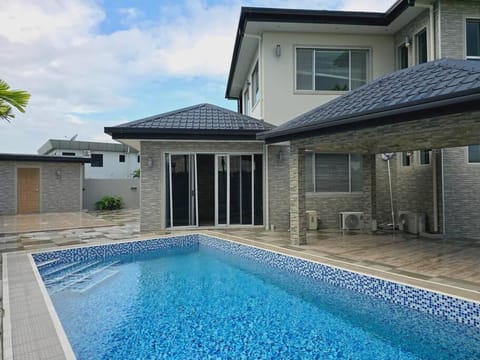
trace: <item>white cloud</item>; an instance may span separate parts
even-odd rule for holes
[[[174,78],[193,78],[201,76],[205,81],[205,86],[215,86],[226,77],[231,58],[241,5],[321,9],[338,7],[351,9],[376,10],[386,3],[369,0],[361,1],[349,0],[276,0],[226,1],[209,7],[204,0],[187,0],[163,6],[158,14],[149,18],[137,8],[119,8],[112,14],[106,14],[99,1],[91,0],[2,0],[0,4],[0,76],[13,87],[28,90],[32,95],[26,114],[18,114],[11,124],[0,123],[0,151],[32,152],[49,138],[68,138],[78,133],[80,139],[107,139],[102,127],[124,122],[130,119],[116,119],[107,115],[113,112],[120,113],[136,106],[133,91],[146,83]],[[121,16],[120,20],[127,28],[100,35],[99,30],[101,23],[109,16]],[[177,94],[181,98],[188,96],[194,104],[196,98],[204,101],[204,96],[196,89],[168,89],[164,90]],[[106,121],[93,120],[99,116],[111,119]],[[218,91],[219,97],[223,97],[223,88]]]

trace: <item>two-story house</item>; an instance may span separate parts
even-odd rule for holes
[[[478,147],[450,147],[456,145],[471,145],[480,142],[472,139],[473,131],[455,142],[437,135],[434,128],[426,126],[415,132],[402,124],[401,133],[410,135],[399,144],[394,136],[382,146],[375,132],[363,138],[354,132],[332,142],[297,142],[297,138],[310,136],[300,129],[312,129],[311,136],[324,136],[313,122],[320,112],[327,122],[337,114],[360,109],[366,114],[376,109],[385,91],[384,105],[396,106],[398,101],[412,106],[396,116],[395,122],[418,119],[419,112],[410,114],[416,96],[419,100],[437,99],[435,91],[443,91],[445,98],[452,99],[465,89],[456,88],[451,94],[448,81],[469,82],[480,71],[474,66],[469,73],[467,61],[459,64],[431,62],[439,58],[474,59],[480,56],[480,4],[476,1],[435,0],[427,1],[400,0],[384,13],[247,8],[242,8],[227,86],[226,97],[237,101],[239,114],[208,105],[199,105],[105,129],[113,138],[142,151],[141,228],[146,230],[185,226],[262,226],[295,232],[304,225],[292,220],[292,216],[304,219],[304,210],[315,210],[319,215],[321,227],[339,228],[339,212],[365,212],[367,222],[385,223],[391,221],[391,214],[387,166],[379,154],[385,152],[398,152],[391,165],[395,217],[400,211],[423,215],[425,231],[457,236],[477,236],[480,226],[471,221],[478,195],[472,190],[477,184]],[[474,106],[445,108],[438,106],[446,114],[455,111],[461,114],[471,110]],[[398,84],[421,92],[410,97],[398,91]],[[444,82],[435,89],[427,87],[436,78],[425,76],[429,71]],[[375,89],[375,96],[368,97],[370,89]],[[398,70],[414,66],[412,72]],[[408,84],[409,76],[419,83]],[[334,106],[338,99],[342,105],[341,109]],[[471,93],[479,89],[466,86]],[[271,124],[279,126],[277,130],[271,130]],[[429,133],[438,141],[429,141]],[[428,67],[420,64],[431,61]]]
[[[398,1],[384,14],[353,12],[244,8],[241,13],[226,92],[227,98],[238,100],[238,109],[243,113],[278,125],[393,71],[442,58],[467,59],[480,59],[480,3],[476,1],[441,1]],[[460,236],[477,236],[480,228],[474,221],[480,197],[472,188],[480,186],[479,174],[479,146],[473,146],[438,149],[413,149],[397,154],[392,163],[393,194],[396,220],[400,214],[408,213],[426,223],[419,226],[425,231]],[[306,208],[318,211],[322,226],[338,227],[338,213],[344,211],[361,211],[364,202],[359,169],[362,159],[357,154],[324,154],[308,152],[306,156]],[[289,204],[282,199],[289,187],[288,174],[288,142],[267,146],[269,160],[277,165],[271,167],[267,184],[269,201],[268,222],[284,229],[289,227]],[[376,160],[377,220],[378,224],[392,222],[386,162],[378,155]]]

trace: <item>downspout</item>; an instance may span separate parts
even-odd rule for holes
[[[436,153],[433,148],[431,152],[432,156],[431,163],[432,161],[432,186],[433,200],[432,198],[433,206],[433,232],[436,233],[438,232],[438,201],[437,186],[438,188],[437,179],[437,170],[436,157]],[[434,7],[432,4],[428,5],[419,3],[414,5],[421,8],[428,8],[429,10],[429,61],[435,60],[435,37],[434,14]],[[443,163],[443,155],[442,157],[442,165]],[[442,177],[443,175],[443,169],[442,171]]]
[[[443,236],[447,235],[446,234],[446,228],[445,209],[445,184],[444,165],[444,150],[442,147],[441,152],[441,161],[442,181],[442,224],[443,230],[442,228]]]
[[[265,229],[269,231],[269,222],[270,224],[269,217],[269,146],[268,144],[264,144],[265,164],[265,207],[264,205],[265,213]]]

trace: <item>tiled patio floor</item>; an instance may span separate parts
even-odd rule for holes
[[[6,215],[0,216],[0,234],[10,234],[23,233],[37,231],[47,231],[65,229],[70,229],[100,226],[110,226],[114,224],[99,217],[96,217],[84,212],[73,212],[69,213],[47,213],[16,215]]]

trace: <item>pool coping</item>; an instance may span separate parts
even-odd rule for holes
[[[137,239],[129,239],[86,244],[78,244],[60,248],[4,253],[2,266],[3,274],[3,291],[4,297],[3,302],[5,311],[3,336],[4,340],[4,360],[13,360],[14,358],[11,316],[11,310],[7,262],[7,257],[11,255],[23,255],[27,257],[29,264],[46,305],[46,309],[55,330],[55,336],[59,340],[62,350],[65,359],[76,359],[70,343],[56,312],[47,290],[33,259],[33,254],[47,253],[72,249],[137,242],[191,235],[202,235],[244,246],[271,252],[285,256],[289,256],[300,260],[312,262],[361,275],[416,288],[479,304],[480,300],[462,296],[412,283],[412,281],[404,281],[409,279],[419,283],[433,284],[430,281],[416,279],[403,275],[398,275],[360,265],[346,263],[336,260],[325,258],[319,255],[313,255],[271,244],[261,243],[238,236],[233,235],[219,234],[213,231],[182,231],[182,232],[159,235]],[[383,276],[379,273],[394,275],[398,279],[392,279],[392,276]],[[443,287],[453,287],[439,284]]]

